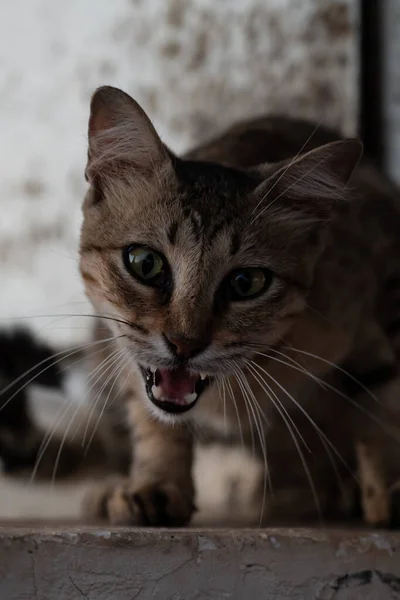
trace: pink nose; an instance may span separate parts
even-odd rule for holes
[[[178,357],[187,360],[192,357],[202,352],[207,346],[209,342],[205,340],[189,338],[183,335],[171,333],[172,334],[164,334],[167,344],[172,353]]]

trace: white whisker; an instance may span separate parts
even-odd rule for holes
[[[303,452],[292,428],[290,422],[289,422],[279,404],[276,404],[272,396],[266,392],[271,401],[278,411],[288,430],[291,436],[294,443],[300,459],[302,463],[306,476],[308,480],[315,504],[320,521],[322,521],[322,514],[321,507],[318,495],[312,475],[306,460]],[[263,388],[261,377],[262,376],[258,376],[256,370],[252,373],[254,377]]]
[[[269,377],[292,402],[306,418],[314,428],[317,433],[323,438],[352,477],[358,482],[358,481],[352,470],[333,444],[300,403],[267,371],[258,364],[258,368]],[[264,354],[264,356],[272,360],[275,360],[282,363],[291,368],[298,369],[292,365],[274,357]],[[304,374],[310,374],[305,370],[303,370]],[[312,378],[316,377],[311,374]],[[324,381],[324,385],[326,385]]]
[[[121,336],[107,338],[76,347],[72,350],[64,350],[56,353],[33,366],[6,386],[0,391],[0,397],[8,391],[16,384],[43,364],[56,357],[60,357],[55,361],[48,365],[37,373],[15,391],[0,408],[0,411],[4,409],[15,396],[19,393],[40,375],[50,368],[56,365],[77,353],[85,349],[117,339],[124,336]]]
[[[338,365],[330,361],[312,353],[289,346],[287,346],[286,349],[291,350],[306,356],[319,360],[342,373],[357,385],[372,398],[375,402],[379,403],[379,400],[373,392],[359,381],[359,380],[346,370]]]
[[[85,453],[85,455],[88,451],[92,441],[93,441],[95,434],[103,416],[105,409],[110,407],[108,403],[110,397],[115,385],[119,379],[127,363],[127,358],[125,355],[119,356],[120,360],[117,365],[112,374],[114,380],[106,397],[101,410],[99,414],[94,428],[88,442]],[[129,373],[126,379],[128,379],[130,374]]]
[[[250,390],[254,398],[254,396],[242,370],[238,366],[235,375],[242,392],[245,403],[249,408],[253,416],[255,426],[258,433],[264,462],[263,494],[262,501],[262,506],[259,525],[261,528],[266,501],[266,489],[267,481],[269,481],[269,473],[267,455],[266,443],[260,416],[256,411],[256,407],[251,402],[251,397],[248,390]]]
[[[244,441],[243,430],[239,412],[237,404],[230,379],[226,376],[225,380],[228,390],[230,396],[234,405],[235,410],[238,424],[242,447],[244,447]]]

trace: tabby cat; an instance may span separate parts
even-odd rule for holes
[[[189,523],[196,506],[192,472],[194,438],[203,431],[213,431],[252,446],[265,468],[260,487],[260,512],[263,522],[313,519],[318,512],[325,520],[355,518],[359,508],[366,523],[390,525],[396,517],[396,492],[400,471],[399,353],[400,349],[400,201],[398,191],[362,156],[362,143],[303,121],[270,116],[238,124],[219,137],[179,158],[159,138],[147,115],[131,97],[116,88],[102,87],[92,95],[86,177],[91,185],[84,202],[79,264],[88,296],[115,338],[106,352],[119,368],[116,385],[126,406],[131,434],[133,459],[129,477],[106,482],[93,491],[86,503],[87,514],[118,524],[182,526]]]

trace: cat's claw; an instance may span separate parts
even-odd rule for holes
[[[84,501],[84,517],[91,520],[105,520],[111,525],[121,525],[159,527],[178,527],[187,525],[195,509],[192,500],[185,496],[175,483],[165,482],[153,483],[137,487],[132,480],[127,479],[108,482],[92,489]]]

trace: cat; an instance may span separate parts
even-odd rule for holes
[[[362,519],[372,525],[392,525],[398,517],[399,443],[398,385],[400,256],[400,202],[398,192],[362,154],[362,145],[357,139],[343,139],[335,131],[300,120],[281,117],[263,117],[234,125],[219,136],[178,158],[161,140],[143,109],[126,92],[108,86],[97,89],[91,100],[86,177],[90,186],[84,201],[80,249],[80,268],[85,288],[102,325],[111,328],[98,365],[109,365],[100,385],[107,389],[102,407],[109,402],[111,385],[115,403],[123,405],[130,432],[129,475],[102,481],[86,499],[84,515],[116,524],[163,526],[187,526],[197,508],[192,470],[195,437],[205,435],[223,437],[252,448],[263,467],[259,485],[260,523],[309,521],[319,514],[324,520]]]

